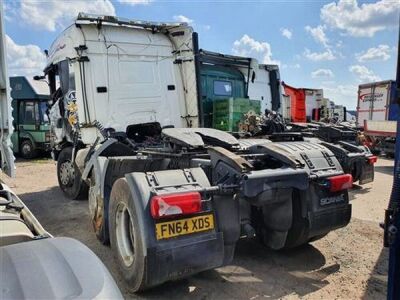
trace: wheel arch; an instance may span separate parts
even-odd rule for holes
[[[29,140],[31,142],[34,148],[36,147],[36,144],[33,137],[30,133],[24,131],[20,133],[19,142],[20,146],[24,141]]]

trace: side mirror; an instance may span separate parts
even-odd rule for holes
[[[37,75],[32,78],[36,81],[45,79],[45,76],[41,75],[43,76]]]

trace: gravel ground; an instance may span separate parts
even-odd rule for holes
[[[168,298],[215,299],[300,299],[382,299],[386,297],[388,251],[382,248],[382,231],[377,224],[383,220],[384,210],[387,206],[392,182],[393,161],[381,158],[375,167],[375,182],[360,188],[356,187],[351,192],[351,201],[353,205],[353,217],[351,223],[345,228],[332,232],[321,240],[301,248],[277,252],[269,250],[252,241],[240,241],[232,265],[202,273],[183,280],[168,283],[147,292],[136,295],[130,293],[121,278],[113,259],[111,250],[97,241],[89,223],[87,201],[72,201],[65,198],[59,189],[57,183],[55,163],[50,160],[17,161],[17,179],[9,179],[2,175],[2,179],[11,187],[29,207],[46,229],[55,236],[66,236],[78,239],[94,251],[102,260],[110,270],[126,298],[147,298],[151,299]]]

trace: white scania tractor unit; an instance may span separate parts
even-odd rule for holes
[[[44,73],[49,83],[53,103],[50,113],[53,135],[53,153],[56,160],[59,185],[69,198],[88,198],[90,215],[95,233],[101,242],[110,243],[123,276],[135,292],[175,279],[230,263],[239,237],[256,238],[273,249],[291,248],[321,238],[330,231],[347,225],[352,215],[347,189],[352,186],[352,176],[344,173],[338,161],[331,151],[322,145],[301,140],[289,141],[258,139],[238,140],[228,133],[207,127],[211,114],[210,103],[219,97],[237,97],[244,100],[248,95],[249,85],[254,82],[258,65],[254,59],[219,54],[199,49],[197,34],[185,23],[157,23],[126,20],[115,17],[80,14],[73,25],[67,28],[53,44],[48,52],[48,63]]]

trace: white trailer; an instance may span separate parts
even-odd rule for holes
[[[395,151],[396,129],[396,122],[399,111],[399,107],[397,103],[396,81],[390,80],[383,81],[364,84],[359,86],[358,94],[357,117],[357,126],[364,128],[364,135],[366,139],[366,142],[371,149],[376,152],[384,152],[386,155],[393,156]]]
[[[378,121],[395,120],[398,110],[397,106],[395,103],[395,82],[391,80],[383,81],[364,84],[359,86],[358,92],[357,113],[357,122],[358,126],[363,126],[365,120]]]

